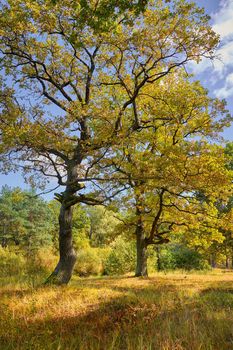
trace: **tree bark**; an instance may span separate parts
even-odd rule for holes
[[[56,284],[58,285],[67,284],[70,280],[72,276],[77,257],[73,246],[72,231],[72,227],[73,205],[75,205],[75,201],[73,201],[76,192],[80,190],[81,187],[76,180],[77,176],[77,172],[76,165],[70,168],[68,175],[66,191],[60,196],[61,205],[59,217],[59,252],[60,254],[59,261],[56,267],[53,272],[48,278],[45,283],[48,284]]]
[[[147,257],[148,259],[147,250],[147,245],[146,243],[144,231],[142,225],[139,224],[136,231],[137,245],[136,243],[137,253],[137,261],[136,268],[135,277],[140,277],[138,276],[146,277],[148,276],[147,263]]]
[[[212,254],[211,253],[210,260],[210,264],[212,268],[215,268],[216,267],[216,263],[215,256]]]
[[[229,260],[228,256],[226,256],[225,265],[226,269],[229,269]]]
[[[73,247],[72,234],[72,206],[66,207],[65,203],[62,203],[60,211],[59,220],[59,226],[60,224],[59,233],[59,250],[60,256],[59,261],[56,267],[53,272],[49,277],[45,283],[52,284],[56,284],[60,285],[63,284],[67,284],[71,279],[76,260],[76,255],[75,251]]]
[[[160,271],[161,271],[162,267],[161,269],[161,258],[160,253],[160,249],[158,246],[155,248],[157,255],[157,270]]]

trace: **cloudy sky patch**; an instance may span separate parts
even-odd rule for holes
[[[213,29],[216,33],[220,35],[220,43],[216,53],[216,58],[212,61],[204,59],[197,65],[193,64],[191,68],[194,74],[198,74],[200,79],[205,83],[208,83],[208,88],[216,97],[223,98],[228,98],[233,96],[233,84],[232,80],[233,64],[233,0],[223,0],[215,2],[217,6],[211,14],[211,21]],[[199,0],[198,3],[200,6],[204,6],[204,1]]]
[[[213,27],[214,31],[221,35],[222,40],[232,39],[233,35],[233,1],[231,0],[222,0],[224,1],[220,1],[220,10],[212,15],[212,19],[214,24]]]

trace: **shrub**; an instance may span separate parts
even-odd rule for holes
[[[160,270],[164,271],[168,270],[172,270],[176,268],[176,263],[174,255],[171,249],[163,248],[158,248],[157,251],[157,269]]]
[[[15,276],[16,275],[22,273],[22,270],[24,270],[26,265],[26,261],[24,257],[16,252],[13,252],[5,248],[0,247],[0,273],[1,277]]]
[[[183,269],[189,271],[193,269],[200,270],[206,269],[208,267],[208,263],[206,261],[200,253],[194,250],[187,247],[182,246],[178,246],[174,248],[173,253],[176,268],[179,269]]]
[[[100,250],[97,248],[93,248],[89,247],[85,249],[81,249],[77,251],[77,259],[76,264],[74,270],[74,272],[80,276],[98,275],[102,272],[103,268],[102,260],[100,255],[98,251]]]
[[[25,255],[26,263],[25,272],[27,276],[34,276],[32,275],[38,276],[40,275],[46,277],[55,267],[58,261],[58,257],[52,252],[52,249],[47,248],[43,248],[37,251],[32,251],[28,254]]]
[[[55,266],[58,260],[58,259],[51,251],[51,249],[42,249],[25,253],[25,251],[20,250],[16,250],[4,248],[0,248],[0,276],[2,279],[1,283],[10,279],[22,283],[26,283],[33,287],[36,285],[41,284]]]
[[[118,275],[126,273],[134,270],[135,268],[136,255],[135,242],[131,241],[127,241],[123,238],[120,235],[111,245],[111,251],[106,261],[105,266],[104,272],[108,275]]]
[[[50,272],[53,267],[55,267],[58,261],[58,256],[54,254],[52,248],[43,248],[38,251],[36,255],[36,259],[37,265],[41,267],[45,272]]]
[[[181,269],[189,271],[193,269],[196,270],[206,270],[210,268],[208,263],[200,253],[192,249],[185,246],[179,245],[168,245],[170,246],[159,248],[156,253],[159,254],[159,264],[160,270],[168,270]],[[158,264],[158,254],[157,256],[157,266]]]

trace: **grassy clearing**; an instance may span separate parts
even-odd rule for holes
[[[3,284],[0,290],[1,297],[0,312],[0,350],[34,349],[99,350],[105,349],[128,350],[143,350],[156,349],[171,350],[195,349],[222,350],[233,350],[233,272],[223,273],[219,272],[208,274],[156,274],[147,279],[136,279],[128,277],[116,278],[98,278],[76,279],[67,287],[48,287],[32,288],[11,282]]]

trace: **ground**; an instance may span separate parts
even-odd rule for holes
[[[133,278],[129,276],[112,278],[108,277],[96,278],[74,278],[70,285],[66,287],[32,287],[21,285],[4,280],[0,292],[0,350],[27,349],[40,350],[54,349],[79,350],[171,350],[233,350],[233,272],[214,271],[208,274],[181,273],[169,274],[155,274],[147,279]]]

